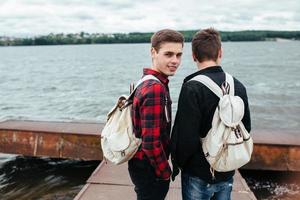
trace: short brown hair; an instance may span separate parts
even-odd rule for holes
[[[196,33],[193,37],[192,42],[192,50],[194,54],[196,59],[200,62],[202,62],[208,60],[212,60],[216,61],[218,57],[219,50],[221,49],[221,39],[220,35],[218,31],[212,28],[208,28],[200,31]]]
[[[174,30],[168,29],[163,29],[153,34],[151,38],[151,44],[154,49],[158,52],[161,46],[161,44],[168,42],[181,43],[183,47],[184,39],[183,35],[179,32]]]

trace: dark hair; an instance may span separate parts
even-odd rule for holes
[[[218,31],[212,28],[208,28],[197,32],[193,37],[192,42],[192,50],[196,58],[199,62],[202,62],[206,60],[212,60],[216,61],[218,57],[219,50],[221,49],[221,39],[220,35]]]
[[[174,30],[168,29],[163,29],[153,34],[151,38],[151,44],[154,49],[158,52],[161,46],[161,44],[168,42],[181,43],[183,47],[184,39],[183,35],[179,32]]]

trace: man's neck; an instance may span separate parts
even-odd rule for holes
[[[213,67],[218,65],[220,64],[215,61],[209,60],[211,61],[204,61],[200,63],[201,62],[197,62],[197,66],[199,70],[205,69],[211,67]]]

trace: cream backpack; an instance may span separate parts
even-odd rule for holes
[[[212,123],[212,127],[205,138],[201,139],[204,154],[211,167],[211,172],[214,178],[214,171],[224,172],[237,169],[249,162],[250,160],[253,149],[253,141],[248,132],[243,125],[242,121],[244,114],[244,101],[238,96],[234,96],[234,82],[233,77],[229,74],[225,73],[225,81],[220,88],[215,82],[208,77],[203,75],[198,75],[190,80],[195,80],[200,82],[206,86],[220,98],[218,105],[214,113]]]
[[[151,75],[146,75],[140,80],[138,82],[135,89],[133,91],[129,96],[123,95],[119,97],[117,103],[107,115],[108,119],[101,133],[101,145],[103,153],[104,159],[108,160],[114,164],[121,164],[129,160],[134,156],[138,149],[141,143],[141,138],[136,138],[133,131],[133,127],[131,113],[133,98],[137,87],[144,81],[151,79],[159,81],[155,76]]]

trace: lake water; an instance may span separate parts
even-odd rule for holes
[[[11,119],[23,119],[55,121],[64,121],[79,120],[104,122],[108,112],[118,96],[123,93],[128,95],[130,82],[138,81],[142,73],[142,68],[151,64],[149,44],[111,44],[109,45],[81,45],[57,46],[7,47],[0,47],[0,120]],[[244,83],[247,88],[251,112],[253,130],[258,129],[266,129],[296,132],[300,129],[300,42],[227,42],[223,44],[224,56],[222,63],[223,68]],[[18,169],[20,161],[25,162],[25,168],[29,170],[31,164],[36,165],[40,163],[46,163],[47,167],[52,166],[54,171],[50,172],[50,177],[56,177],[56,167],[68,167],[76,166],[82,169],[83,174],[91,171],[98,165],[74,161],[62,161],[42,159],[31,159],[2,156],[0,160],[0,165]],[[170,87],[173,103],[172,108],[174,116],[177,108],[177,100],[183,78],[197,70],[191,58],[191,44],[186,42],[181,66],[178,70],[176,76],[170,78]],[[24,194],[30,190],[11,186],[10,176],[3,176],[5,170],[1,167],[0,172],[2,179],[0,183],[0,195],[11,194],[7,191],[19,191],[24,190]],[[65,186],[70,190],[84,184],[86,178],[78,177],[78,184]],[[42,180],[47,189],[48,180],[58,184],[58,179],[49,177]],[[14,180],[14,184],[22,181],[21,177]],[[1,198],[9,199],[8,195]],[[31,188],[40,187],[36,185]]]

